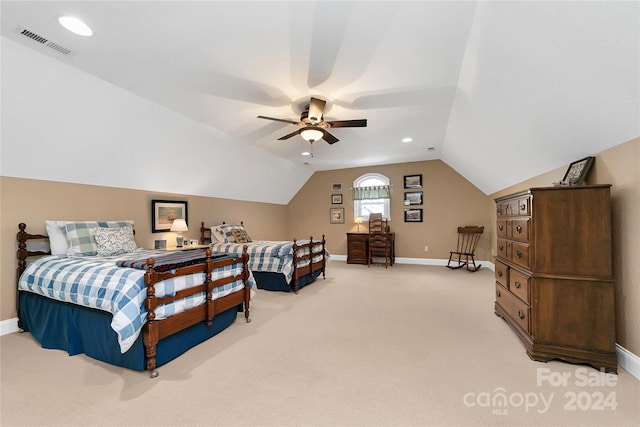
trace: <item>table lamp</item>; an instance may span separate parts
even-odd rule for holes
[[[182,247],[183,245],[183,241],[184,241],[182,233],[184,231],[188,231],[188,228],[185,220],[183,219],[175,219],[172,224],[170,231],[174,232],[178,232],[177,241],[177,247]]]
[[[362,225],[362,218],[360,217],[356,217],[354,220],[354,221],[357,225],[357,230],[359,233],[359,227],[361,223]]]

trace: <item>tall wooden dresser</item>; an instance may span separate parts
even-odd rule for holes
[[[574,363],[589,364],[598,369],[604,368],[608,372],[618,372],[615,345],[614,285],[612,275],[610,185],[581,186],[535,188],[495,199],[497,207],[497,227],[496,290],[495,313],[506,321],[520,338],[530,358],[539,361],[558,359]]]

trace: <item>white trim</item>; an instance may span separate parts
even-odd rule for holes
[[[0,336],[19,331],[18,324],[18,319],[16,318],[11,318],[13,319],[9,319],[1,321],[0,322]]]
[[[618,365],[637,379],[640,380],[640,357],[632,353],[620,345],[616,343],[616,350],[618,362]]]

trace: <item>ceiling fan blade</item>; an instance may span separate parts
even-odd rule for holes
[[[257,116],[257,118],[258,118],[277,121],[286,123],[298,125],[301,124],[297,121],[295,121],[284,119],[275,118],[264,116]]]
[[[323,138],[327,143],[332,144],[333,144],[339,141],[337,138],[325,130],[322,130],[323,134]]]
[[[329,121],[325,122],[332,128],[349,127],[366,127],[367,125],[367,119],[358,119],[356,120],[345,120]]]
[[[297,135],[301,133],[304,128],[302,128],[282,137],[278,138],[278,140],[285,140]]]
[[[317,123],[322,120],[323,113],[326,103],[326,101],[317,98],[311,97],[309,106],[308,115],[309,120],[313,123]]]

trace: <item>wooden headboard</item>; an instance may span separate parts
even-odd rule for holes
[[[212,242],[211,235],[211,231],[210,227],[206,227],[204,221],[201,222],[200,233],[200,237],[199,241],[201,245],[213,243]],[[244,226],[244,225],[243,221],[240,221],[240,225]],[[225,220],[224,222],[223,220],[222,225],[226,224]]]

